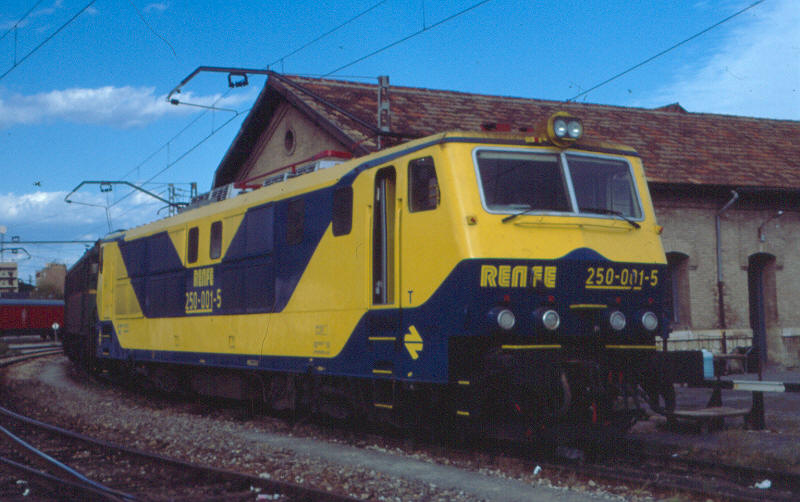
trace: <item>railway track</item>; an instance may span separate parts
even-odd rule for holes
[[[357,500],[350,497],[297,485],[185,462],[154,453],[129,448],[56,427],[15,413],[0,407],[0,420],[5,441],[12,447],[0,459],[7,469],[13,469],[30,478],[23,487],[29,491],[28,497],[38,496],[45,500],[75,500],[76,496],[82,499],[101,500],[256,500],[259,494],[268,495],[267,500],[294,501],[321,501],[340,502]],[[19,485],[0,485],[0,498],[7,497],[20,490]]]
[[[674,494],[695,497],[701,500],[749,501],[800,501],[800,474],[791,472],[684,457],[639,440],[618,438],[613,451],[597,463],[585,463],[574,458],[533,457],[515,447],[511,451],[529,470],[533,464],[542,468],[544,472],[566,478],[580,478],[613,485],[623,485],[667,496]],[[494,449],[509,451],[509,446],[494,445]]]
[[[44,343],[14,343],[6,344],[7,351],[0,355],[0,367],[4,367],[13,364],[31,359],[57,354],[63,353],[63,349],[60,344],[49,342]]]
[[[108,500],[113,501],[204,500],[227,501],[274,500],[284,502],[306,501],[349,502],[358,500],[348,496],[294,484],[182,461],[155,453],[138,450],[71,431],[18,414],[0,406],[0,500],[46,501],[59,500]],[[27,353],[0,358],[0,367],[63,352],[59,348],[43,347],[38,349],[26,348]]]
[[[791,473],[733,465],[714,463],[690,459],[671,458],[652,456],[635,465],[629,461],[617,460],[592,465],[560,466],[580,475],[596,480],[601,479],[609,482],[622,483],[632,486],[639,486],[652,491],[666,493],[679,493],[705,499],[733,501],[796,501],[800,495],[800,491],[797,487],[800,476]],[[769,488],[756,488],[760,484]]]
[[[494,462],[486,457],[486,453],[511,460],[515,466],[506,473],[513,477],[520,473],[530,473],[536,465],[543,467],[546,474],[554,481],[570,485],[570,479],[582,479],[588,484],[589,480],[611,487],[623,485],[645,492],[651,492],[668,497],[677,494],[704,499],[753,501],[760,500],[800,500],[800,475],[786,472],[691,459],[660,451],[641,441],[626,440],[616,442],[615,452],[602,462],[594,464],[543,459],[543,455],[533,456],[520,446],[506,443],[464,445],[455,446],[451,443],[432,456],[445,458],[454,465],[464,464],[481,465]],[[263,493],[283,494],[277,488],[267,489],[260,478],[247,477],[237,488],[225,488],[230,496],[250,500],[255,498],[255,492],[248,492],[250,485],[261,488]],[[404,438],[388,433],[382,438],[382,447],[403,449]],[[187,482],[171,480],[171,486],[195,485],[199,480],[190,478]],[[194,495],[195,499],[207,499],[214,490],[213,483],[208,482],[210,492]],[[422,440],[417,443],[420,448],[437,450],[437,446]],[[768,479],[771,485],[769,489],[758,489],[753,486]],[[153,499],[153,493],[140,493],[130,489],[138,498]],[[316,495],[308,500],[352,500],[332,498],[323,499]],[[304,500],[281,496],[278,500]],[[349,430],[354,434],[363,436],[358,430]],[[195,493],[187,490],[183,495],[188,496]],[[71,450],[78,450],[80,446],[72,446]],[[104,481],[104,477],[91,476]],[[178,494],[170,492],[169,498]],[[128,461],[113,462],[124,464]],[[153,479],[145,477],[149,483]]]
[[[800,474],[793,472],[681,456],[674,453],[670,453],[638,440],[625,439],[623,449],[628,454],[620,456],[620,464],[634,466],[640,470],[652,472],[662,472],[665,483],[685,484],[688,490],[693,493],[721,496],[731,500],[798,500],[800,496]]]

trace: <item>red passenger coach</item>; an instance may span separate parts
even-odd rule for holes
[[[25,335],[32,334],[39,335],[45,338],[53,336],[53,324],[56,323],[62,327],[64,322],[64,300],[9,299],[0,299],[0,336],[15,335]]]

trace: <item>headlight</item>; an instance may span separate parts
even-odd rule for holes
[[[658,318],[656,314],[650,311],[643,313],[641,319],[642,326],[648,331],[653,331],[657,329],[658,325]]]
[[[561,138],[566,137],[568,133],[568,129],[566,119],[559,118],[553,121],[553,131],[556,137]]]
[[[565,147],[581,138],[583,134],[583,129],[581,120],[565,112],[558,112],[549,117],[547,124],[547,135],[550,141],[558,146]]]
[[[618,311],[613,311],[609,316],[608,320],[610,325],[612,329],[616,331],[620,331],[624,329],[626,325],[626,320],[625,316],[622,312]]]
[[[515,324],[516,320],[514,313],[510,310],[506,308],[497,308],[490,311],[490,316],[497,324],[500,328],[507,331],[513,328]]]
[[[560,317],[558,313],[554,310],[547,310],[542,312],[540,317],[542,324],[547,330],[554,331],[559,327],[560,323]]]
[[[582,123],[576,119],[572,119],[567,124],[567,131],[568,135],[572,138],[577,139],[581,138],[583,133]]]

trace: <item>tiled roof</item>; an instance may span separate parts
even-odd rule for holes
[[[579,103],[570,103],[404,87],[389,86],[389,95],[392,132],[418,137],[448,130],[479,130],[486,123],[509,124],[512,130],[533,126],[555,111],[564,110],[582,118],[587,137],[632,145],[642,156],[649,181],[659,183],[800,189],[800,122],[708,114],[689,113],[676,103],[655,110]],[[323,126],[350,140],[352,149],[360,153],[376,149],[377,105],[378,85],[292,76],[270,76],[251,114],[257,117],[259,107],[277,93],[317,115],[315,119]],[[218,178],[233,150],[247,150],[248,127],[257,127],[257,123],[248,117],[217,174]],[[334,109],[338,106],[353,118]]]

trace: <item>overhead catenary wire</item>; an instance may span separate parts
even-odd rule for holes
[[[0,35],[0,40],[3,40],[7,35],[13,31],[43,2],[43,0],[39,0],[18,20],[1,36]]]
[[[321,76],[329,76],[339,71],[404,42],[413,38],[427,31],[437,27],[478,7],[492,0],[482,0],[433,24],[428,27],[423,21],[423,28],[415,32],[357,59]],[[170,94],[171,95],[176,92],[180,92],[180,88],[199,72],[204,67],[200,67],[193,73],[182,81]],[[327,34],[332,33],[342,26],[356,19],[384,2],[380,2],[367,10],[352,18],[336,28],[326,33]],[[291,85],[297,85],[279,75],[272,75]],[[283,61],[283,57],[276,61]],[[304,93],[309,91],[304,89]]]
[[[579,98],[635,70],[656,59],[723,24],[730,20],[755,7],[764,2],[766,0],[759,0],[725,18],[697,33],[648,58],[641,62],[619,73],[566,100],[566,102],[574,101]]]
[[[0,80],[1,80],[21,64],[29,57],[36,52],[76,19],[98,0],[91,0],[90,2],[52,33],[43,41],[22,57],[19,61],[15,61],[11,68],[1,75],[0,76]]]
[[[155,30],[147,21],[144,16],[141,12],[139,8],[134,4],[132,0],[128,0],[130,4],[134,9],[142,22],[153,34],[164,42],[170,49],[174,57],[177,59],[177,53],[171,43],[164,37],[157,32]]]
[[[483,0],[428,26],[424,26],[419,30],[380,48],[364,56],[358,58],[327,73],[321,76],[325,77],[330,76],[344,69],[354,65],[373,56],[407,41],[417,36],[452,20],[491,1],[492,0]]]
[[[308,47],[328,36],[354,21],[367,14],[381,5],[387,2],[389,0],[381,0],[365,10],[350,18],[337,26],[322,34],[287,54],[279,58],[267,66],[268,70],[273,65],[282,62],[286,59],[298,53]]]
[[[144,186],[165,172],[202,145],[220,130],[230,123],[246,110],[244,110],[231,117],[225,122],[199,141],[185,151],[173,161],[167,163],[167,165],[142,183],[140,184]],[[136,190],[131,190],[130,192],[116,200],[107,207],[110,208],[115,206],[133,194]],[[126,214],[130,209],[120,214],[122,215]]]
[[[267,68],[284,60],[296,54],[367,14],[388,1],[389,0],[381,0],[331,29],[327,31],[277,59],[268,65]],[[155,150],[142,161],[122,176],[122,180],[126,178],[141,167],[166,148],[176,139],[211,111],[215,110],[215,105],[221,100],[228,96],[231,91],[229,90],[211,104],[210,110],[206,110],[191,121],[161,146]],[[215,129],[207,136],[191,147],[174,161],[168,162],[167,166],[143,183],[144,185],[160,175],[198,147],[235,118],[238,114],[243,113],[248,110],[242,110],[235,115],[219,127]],[[114,202],[112,206],[116,205],[134,193],[133,190]]]
[[[268,67],[296,54],[306,48],[370,12],[389,0],[381,0],[367,9],[350,18],[344,22],[329,30],[290,52],[282,56],[269,65]],[[203,117],[211,110],[216,110],[215,106],[218,102],[226,97],[230,93],[230,89],[214,102],[209,109],[200,114],[166,142],[133,168],[126,173],[122,178],[124,179],[150,160],[161,151]],[[201,141],[206,141],[206,137]]]
[[[428,26],[424,24],[421,29],[368,54],[339,67],[323,76],[329,76],[351,66],[411,39],[423,33],[433,29],[485,4],[492,0],[482,0],[474,4]],[[165,172],[201,145],[217,132],[235,119],[239,115],[235,115],[187,150],[178,157],[141,184],[147,184]],[[356,15],[299,48],[275,61],[279,62],[333,33],[342,27],[352,22],[378,7],[387,0],[383,0]],[[118,204],[134,193],[132,191],[110,204],[109,208]],[[151,154],[143,163],[146,162],[171,142],[167,143]],[[141,163],[130,171],[126,176],[140,167]],[[195,121],[209,112],[205,111]],[[190,127],[186,126],[181,133]],[[121,214],[126,214],[129,210]],[[220,97],[214,104],[219,101]]]

